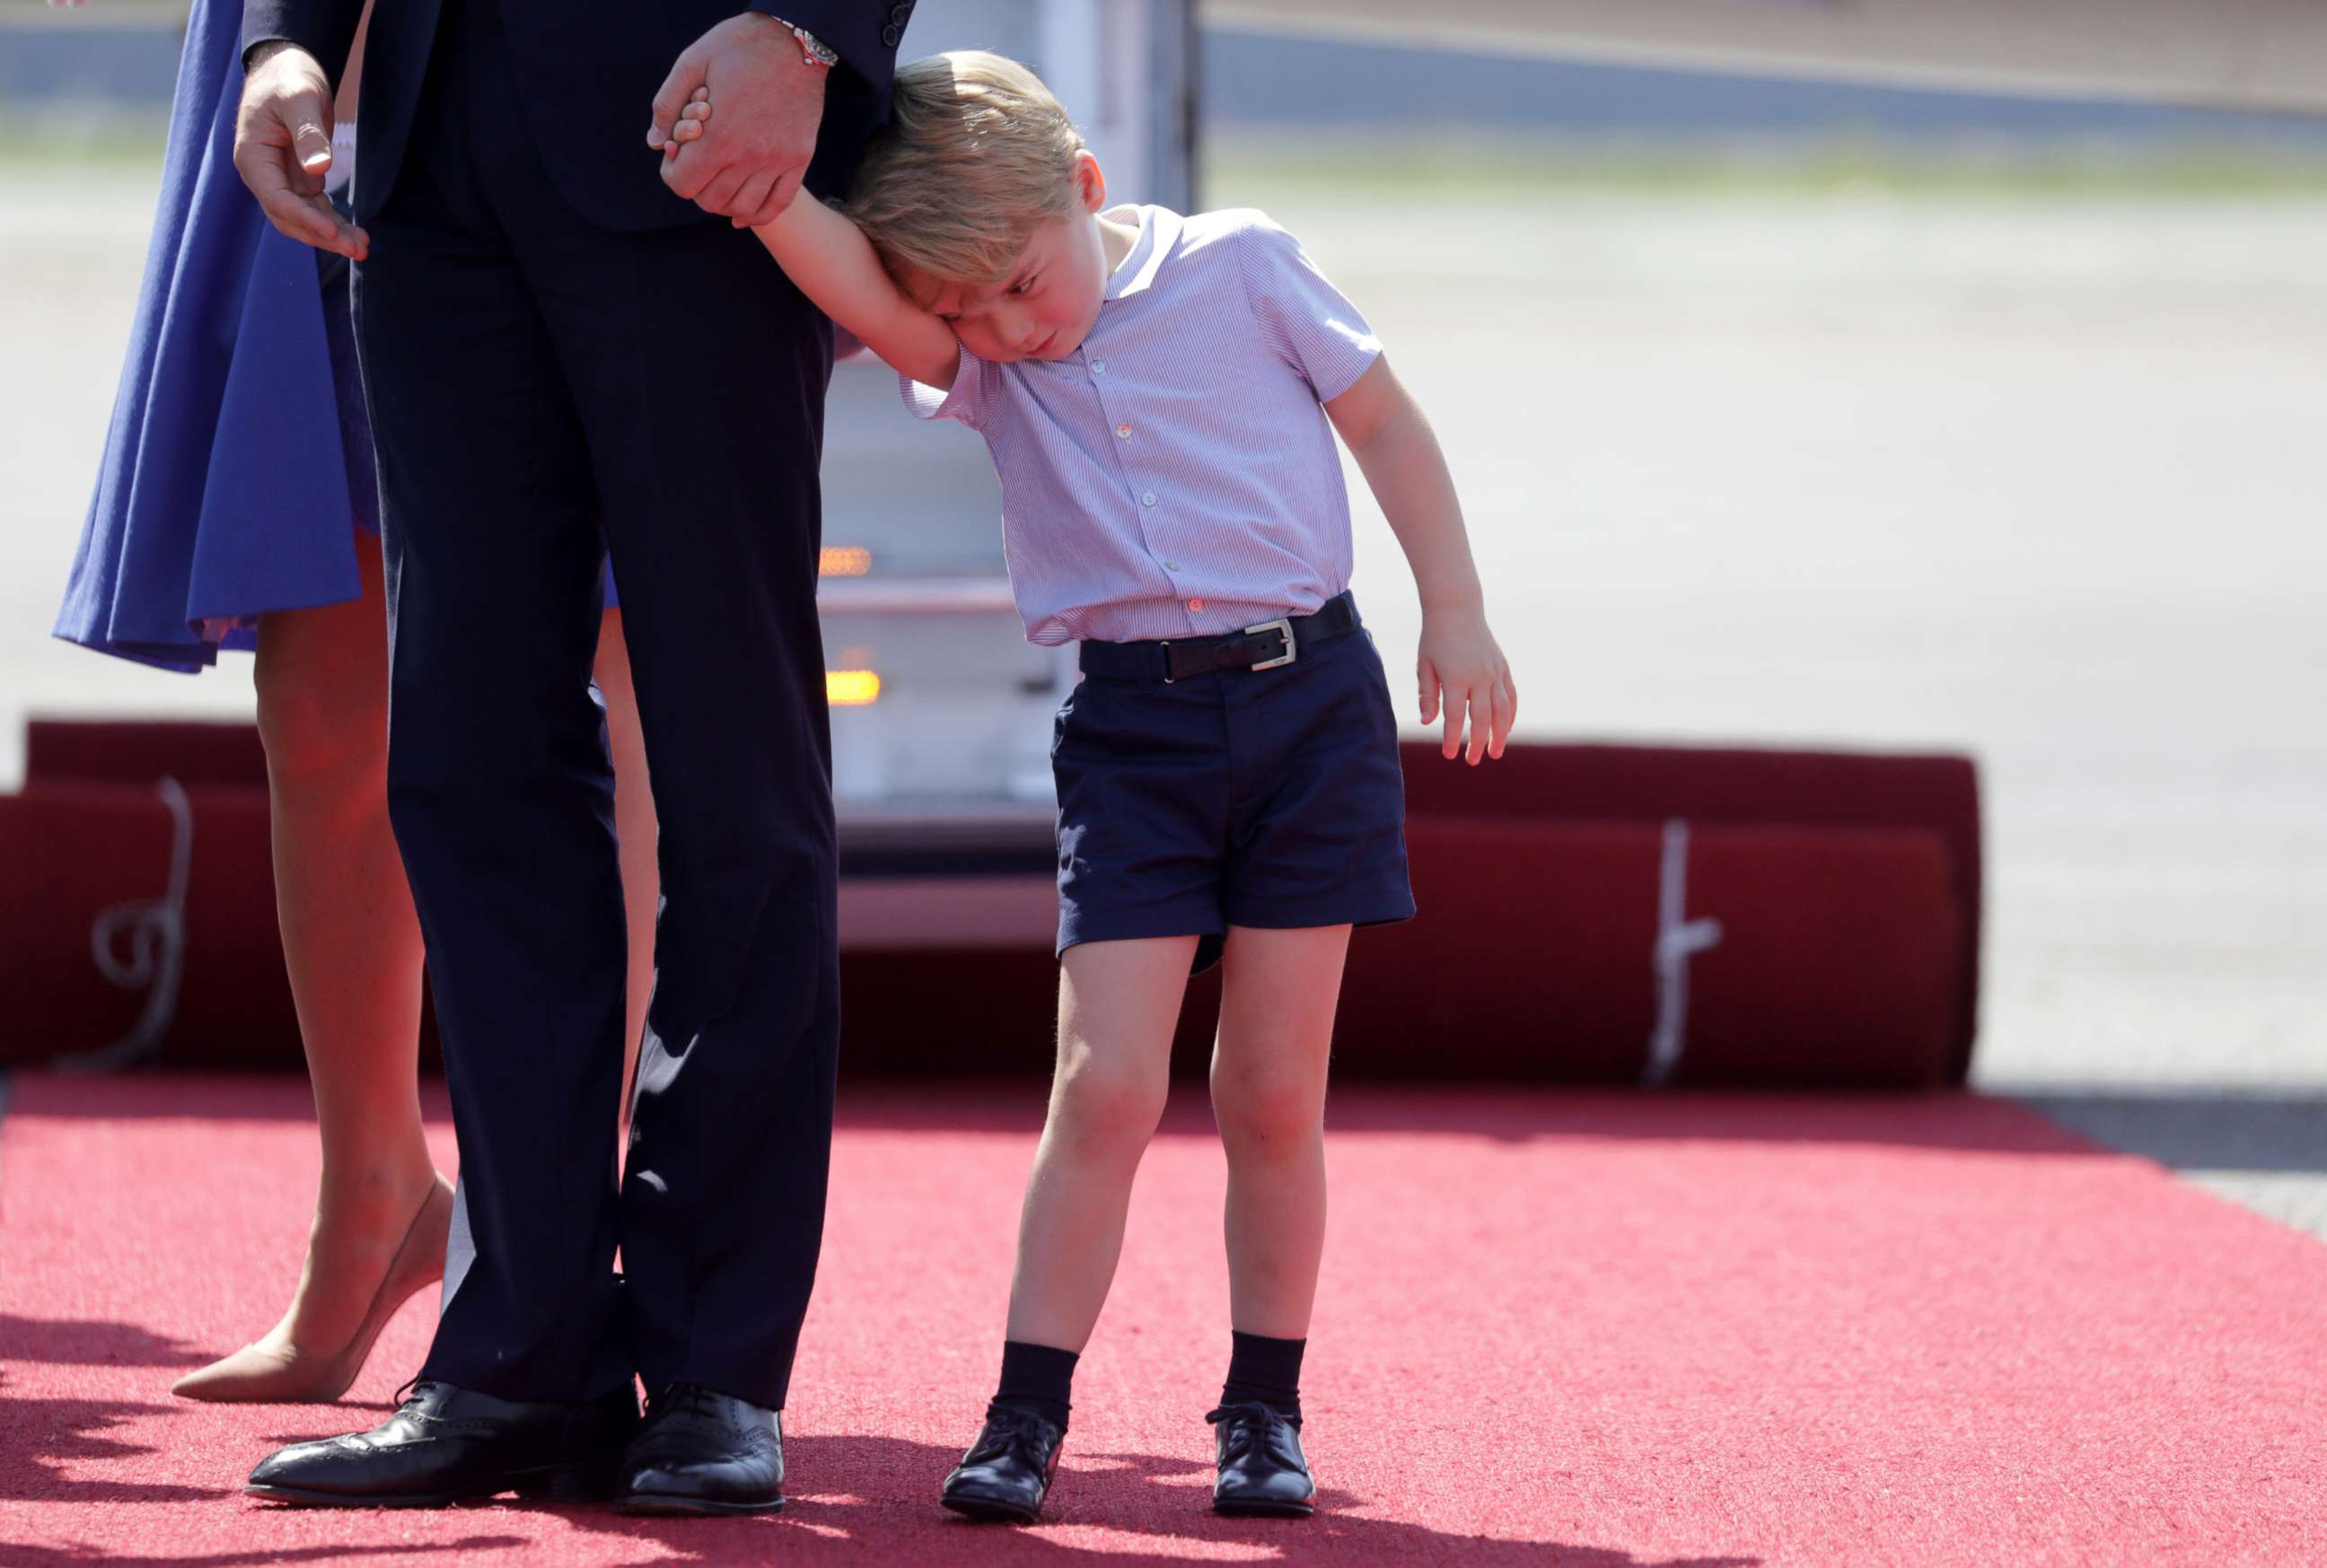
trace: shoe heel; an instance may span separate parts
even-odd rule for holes
[[[581,1504],[604,1502],[615,1495],[617,1463],[611,1461],[557,1464],[528,1473],[514,1483],[512,1489],[521,1498],[542,1501]]]

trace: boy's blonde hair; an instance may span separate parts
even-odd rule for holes
[[[975,285],[995,283],[1007,274],[1043,219],[1082,210],[1075,167],[1085,143],[1057,99],[1033,72],[1016,61],[983,51],[960,51],[910,62],[895,72],[891,126],[865,152],[846,211],[884,257],[910,263],[937,277]]]

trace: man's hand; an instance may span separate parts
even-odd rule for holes
[[[799,44],[781,23],[748,12],[719,23],[681,54],[653,100],[648,145],[664,154],[661,177],[675,192],[743,228],[771,222],[790,203],[811,159],[823,111],[826,69],[805,61]],[[716,127],[681,145],[673,140],[686,105],[706,86],[720,106]]]
[[[323,193],[324,177],[332,164],[332,92],[327,77],[313,57],[293,44],[262,44],[249,63],[238,112],[234,159],[239,175],[274,226],[291,238],[360,261],[368,255],[369,235],[345,220]]]

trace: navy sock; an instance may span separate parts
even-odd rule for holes
[[[1071,1379],[1079,1357],[1076,1352],[1027,1342],[1005,1340],[997,1394],[989,1405],[989,1414],[996,1407],[1030,1411],[1064,1428],[1070,1420]]]
[[[1232,1330],[1232,1351],[1230,1366],[1221,1396],[1222,1405],[1252,1403],[1264,1404],[1296,1423],[1302,1419],[1298,1391],[1300,1368],[1305,1349],[1305,1339],[1277,1339]]]

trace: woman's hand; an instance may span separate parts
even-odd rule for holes
[[[1517,714],[1517,690],[1507,661],[1488,626],[1482,606],[1473,605],[1425,611],[1417,659],[1420,723],[1429,725],[1443,719],[1442,755],[1451,761],[1464,751],[1464,718],[1468,717],[1467,762],[1474,767],[1483,756],[1500,759]]]

